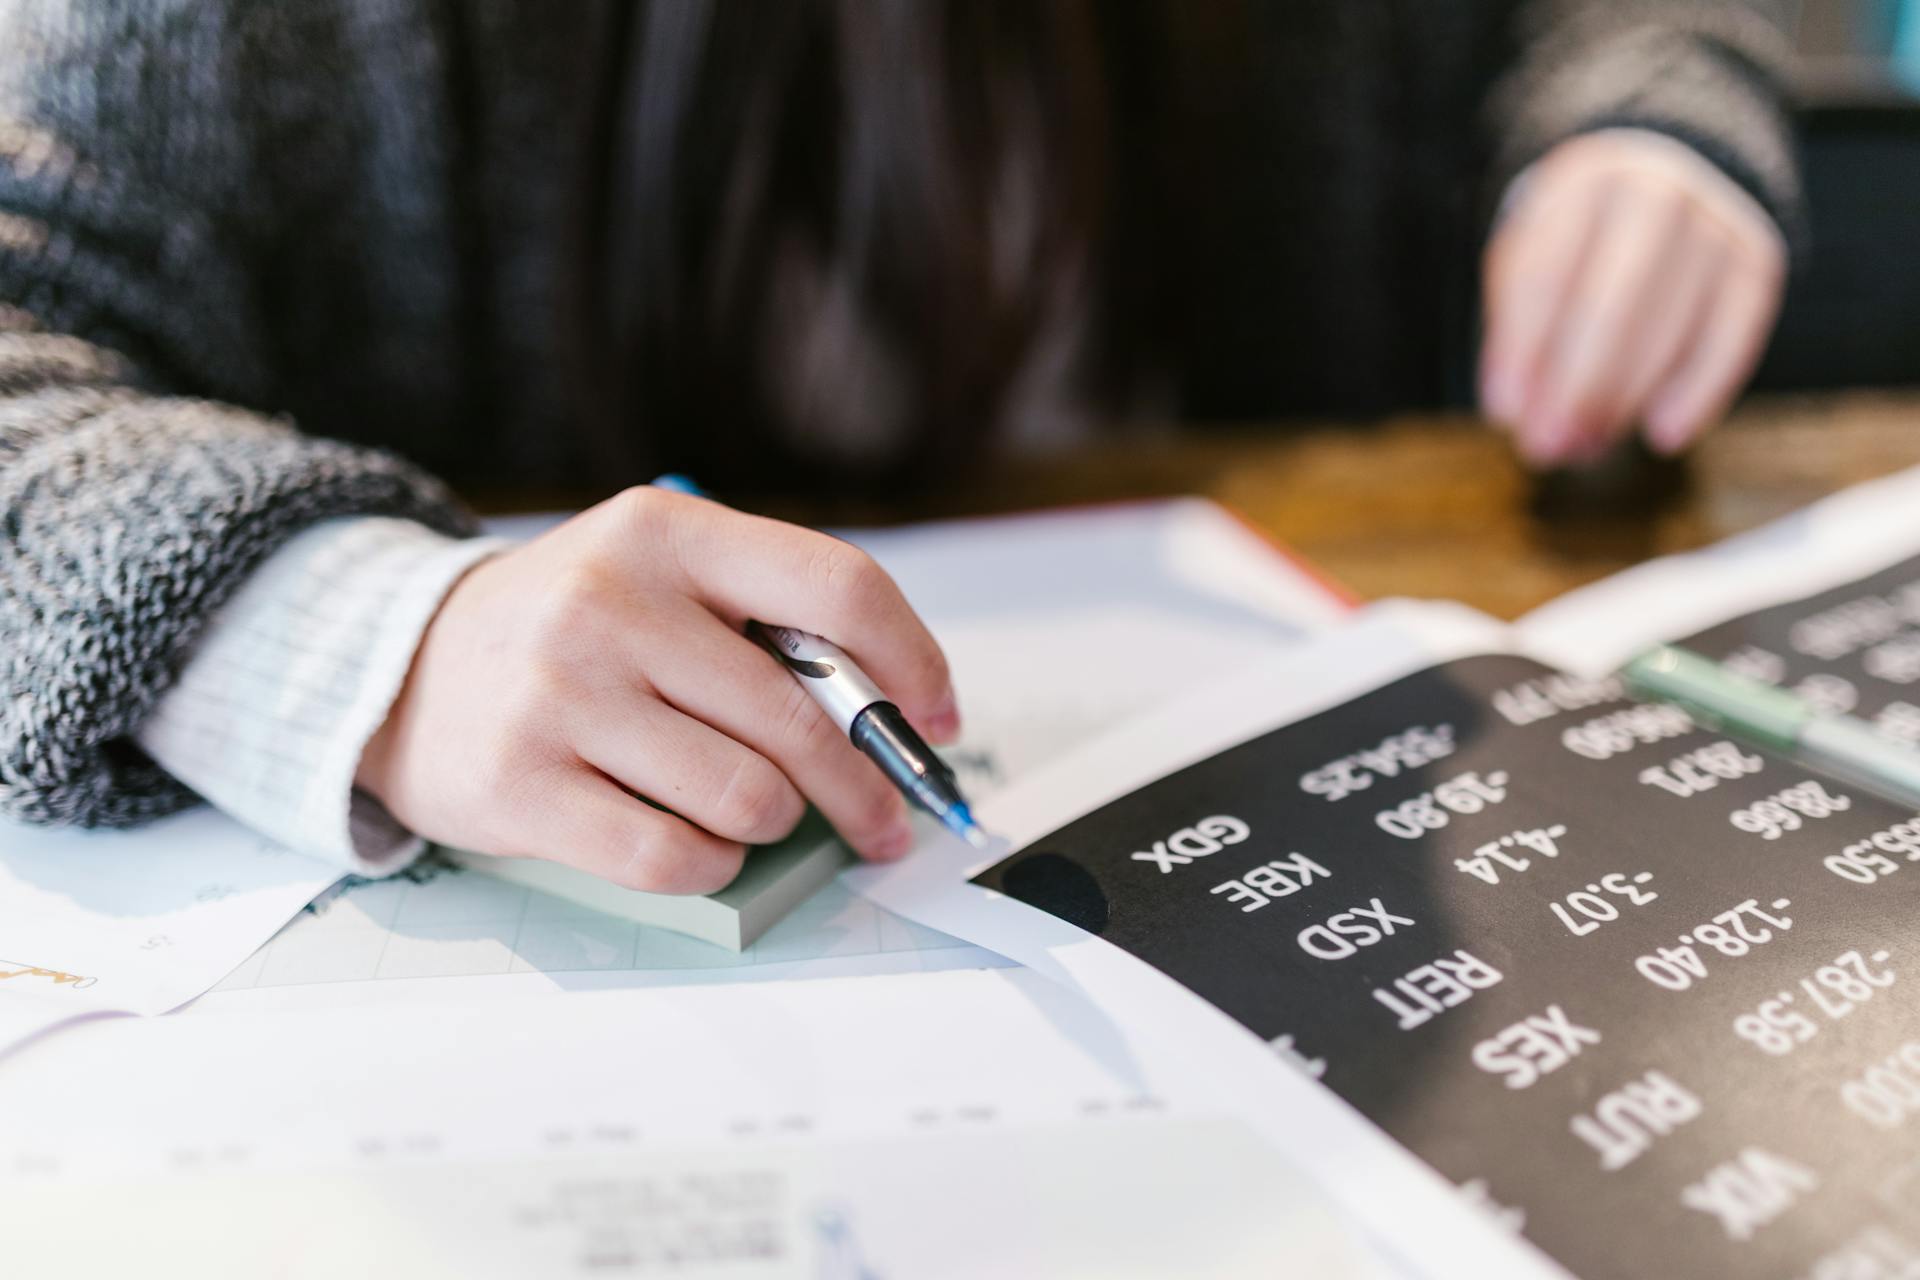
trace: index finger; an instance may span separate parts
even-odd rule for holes
[[[738,630],[750,619],[812,631],[848,651],[918,728],[936,740],[948,740],[958,732],[958,713],[947,662],[940,647],[891,577],[867,553],[840,539],[780,521],[743,514],[704,500],[684,497],[677,501],[701,505],[672,523],[671,545],[688,592]]]
[[[1594,236],[1606,196],[1589,182],[1568,190],[1562,186],[1534,191],[1496,232],[1484,259],[1483,303],[1485,331],[1481,355],[1482,394],[1487,412],[1522,434],[1548,354],[1553,328]]]

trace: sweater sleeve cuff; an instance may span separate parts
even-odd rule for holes
[[[167,772],[230,815],[272,839],[360,874],[382,875],[400,868],[423,844],[352,783],[362,752],[398,694],[427,625],[452,587],[468,569],[509,544],[497,539],[454,539],[402,518],[365,517],[327,520],[292,538],[256,569],[208,624],[178,678],[137,732],[140,746]]]
[[[1702,5],[1688,14],[1623,5],[1618,11],[1603,7],[1587,20],[1570,19],[1538,39],[1529,59],[1504,83],[1493,104],[1501,135],[1495,169],[1500,187],[1562,141],[1581,134],[1612,129],[1641,129],[1684,143],[1760,204],[1796,252],[1805,246],[1803,198],[1787,109],[1784,65],[1789,44],[1772,22],[1734,5]]]
[[[1656,148],[1698,177],[1719,215],[1727,220],[1751,227],[1764,236],[1771,236],[1784,251],[1788,248],[1782,228],[1748,190],[1735,182],[1712,162],[1688,145],[1665,134],[1637,127],[1597,131],[1633,141],[1637,146]],[[1509,182],[1500,197],[1492,224],[1496,229],[1523,194],[1534,174],[1535,166],[1530,165]]]

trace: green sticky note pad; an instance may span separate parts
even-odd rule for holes
[[[464,868],[514,883],[606,913],[695,937],[736,952],[743,950],[855,860],[817,813],[810,813],[793,835],[779,843],[750,849],[740,874],[726,888],[707,896],[657,894],[628,889],[554,861],[530,858],[502,858],[445,848],[446,857]]]

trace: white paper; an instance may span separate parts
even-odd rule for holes
[[[1096,1010],[1033,975],[1012,971],[706,989],[613,992],[543,1000],[362,1008],[112,1023],[67,1032],[59,1054],[0,1062],[0,1094],[37,1100],[0,1132],[0,1224],[9,1273],[192,1274],[512,1276],[663,1271],[665,1250],[682,1253],[678,1274],[705,1276],[1310,1276],[1341,1280],[1378,1274],[1324,1198],[1157,1046],[1130,1046]]]
[[[1506,628],[1459,606],[1391,603],[1366,609],[1355,623],[1131,724],[980,805],[982,820],[1004,836],[1007,844],[983,855],[953,840],[939,841],[898,865],[851,869],[844,878],[888,908],[999,951],[1083,995],[1110,1015],[1131,1052],[1147,1054],[1152,1046],[1180,1046],[1194,1072],[1209,1074],[1221,1103],[1246,1118],[1383,1242],[1437,1276],[1556,1276],[1565,1272],[1487,1213],[1467,1211],[1462,1194],[1332,1093],[1300,1073],[1275,1050],[1144,962],[1050,915],[968,883],[967,878],[1047,831],[1145,783],[1273,728],[1313,714],[1402,675],[1467,655],[1505,650]]]
[[[1352,606],[1332,588],[1211,502],[1188,500],[1078,509],[1002,519],[961,521],[847,534],[886,567],[935,633],[948,657],[965,722],[961,741],[948,754],[973,792],[987,792],[1044,765],[1129,718],[1273,654],[1346,617]]]
[[[888,568],[939,638],[951,662],[965,720],[964,739],[947,754],[976,801],[1137,714],[1239,668],[1268,661],[1304,636],[1344,617],[1350,607],[1336,592],[1211,502],[1177,500],[849,533]],[[195,1008],[307,1007],[378,999],[433,999],[483,989],[499,993],[874,975],[1005,965],[1001,956],[889,913],[838,886],[827,888],[742,954],[637,925],[490,878],[424,867],[410,876],[354,885],[298,919]],[[500,523],[499,532],[529,537],[560,518],[542,515]]]
[[[1920,554],[1920,467],[1843,491],[1794,514],[1702,550],[1653,560],[1561,597],[1533,611],[1514,626],[1514,634],[1529,654],[1576,675],[1607,675],[1653,644],[1685,636],[1734,617],[1812,594]]]
[[[184,1003],[219,981],[339,875],[337,869],[290,852],[204,808],[164,820],[138,831],[113,833],[0,825],[0,1052],[48,1026],[73,1017],[109,1012],[162,1013]]]

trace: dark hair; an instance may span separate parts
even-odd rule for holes
[[[579,308],[585,322],[587,414],[626,468],[687,467],[736,485],[934,475],[980,447],[1038,369],[1068,379],[1087,318],[1090,280],[1106,252],[1113,143],[1109,54],[1092,0],[670,0],[616,3],[596,158],[585,191]]]

